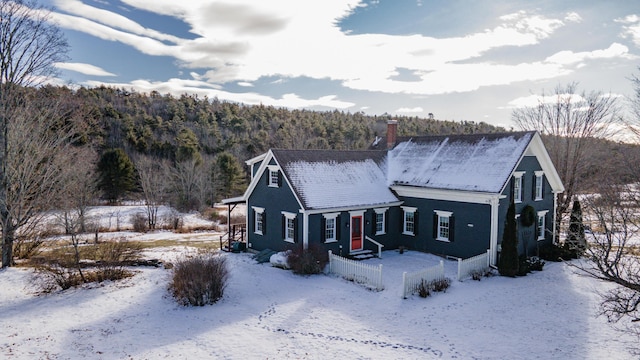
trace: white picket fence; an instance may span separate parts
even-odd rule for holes
[[[440,280],[445,278],[444,271],[444,264],[442,259],[439,264],[423,270],[411,273],[403,272],[403,298],[407,298],[407,296],[414,293],[418,291],[419,287],[422,282],[428,283],[435,280]]]
[[[490,264],[490,250],[487,250],[487,252],[464,260],[458,258],[458,280],[461,281],[465,278],[469,276],[475,271],[483,271],[489,268]]]
[[[329,251],[329,273],[336,274],[348,280],[374,287],[377,290],[383,290],[382,275],[382,263],[378,266],[367,265],[359,262],[341,257],[333,254],[332,251]]]

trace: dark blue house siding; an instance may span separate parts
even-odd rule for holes
[[[309,245],[316,244],[322,244],[326,250],[331,250],[333,253],[345,255],[349,253],[351,237],[350,227],[351,215],[349,211],[341,211],[337,218],[337,242],[325,242],[323,234],[324,230],[323,225],[323,214],[313,214],[309,216]],[[365,211],[363,218],[364,225],[364,235],[384,245],[383,250],[394,249],[398,247],[398,238],[394,224],[398,223],[397,217],[398,209],[393,207],[388,209],[385,215],[385,234],[376,235],[375,226],[375,212],[374,208],[364,209],[356,209],[351,211]],[[378,250],[377,245],[367,240],[364,240],[364,248],[376,252]],[[333,213],[329,209],[326,213]]]
[[[450,201],[409,198],[402,198],[405,206],[417,207],[417,232],[415,236],[402,234],[403,218],[402,209],[398,209],[400,213],[396,224],[396,228],[400,235],[403,245],[411,249],[437,254],[443,254],[463,258],[468,258],[486,252],[490,244],[490,222],[491,210],[490,205]],[[434,210],[447,211],[452,213],[453,224],[451,228],[453,232],[453,239],[449,242],[434,239]]]
[[[546,175],[543,178],[543,193],[542,200],[535,200],[534,189],[535,171],[541,171],[542,169],[536,157],[532,156],[525,156],[517,167],[516,171],[524,171],[522,189],[522,202],[516,204],[516,214],[521,214],[523,210],[527,205],[531,205],[535,209],[536,213],[540,211],[548,210],[545,219],[545,234],[543,242],[538,240],[537,228],[537,223],[527,227],[523,225],[521,221],[517,221],[518,227],[518,249],[519,253],[529,256],[537,255],[539,246],[552,243],[552,236],[554,212],[554,196]],[[503,194],[506,197],[500,200],[499,213],[498,244],[501,243],[504,230],[504,225],[508,208],[511,201],[511,186],[507,186]]]
[[[296,214],[296,233],[297,244],[302,242],[302,216],[299,205],[287,183],[283,181],[280,187],[271,187],[267,186],[267,182],[268,170],[261,175],[260,181],[251,194],[247,202],[248,222],[249,222],[247,231],[250,247],[256,250],[262,250],[267,248],[278,251],[287,250],[294,246],[292,243],[284,241],[282,227],[282,211],[284,211]],[[255,233],[255,216],[252,206],[260,207],[265,209],[265,217],[266,231],[261,235]]]

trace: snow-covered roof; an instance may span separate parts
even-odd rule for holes
[[[437,189],[500,193],[517,165],[536,132],[518,132],[513,133],[470,135],[430,136],[410,138],[400,141],[389,153],[388,169],[389,185],[405,185]]]
[[[322,209],[361,206],[378,206],[398,202],[398,198],[392,193],[388,186],[386,175],[383,169],[386,163],[386,153],[379,151],[345,151],[323,150],[272,150],[275,158],[305,209]]]

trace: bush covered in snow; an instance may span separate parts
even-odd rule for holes
[[[280,252],[273,254],[270,258],[270,262],[272,266],[277,267],[284,269],[290,269],[289,263],[288,262],[288,258],[290,251],[283,251],[285,252]]]
[[[202,306],[215,303],[223,296],[229,274],[226,262],[226,257],[212,253],[204,253],[191,258],[184,259],[174,264],[172,281],[169,286],[169,290],[178,303],[185,306]]]

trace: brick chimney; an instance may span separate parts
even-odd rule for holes
[[[390,149],[394,147],[396,143],[397,125],[397,120],[388,120],[387,123],[387,135],[386,133],[387,141],[387,149]]]

